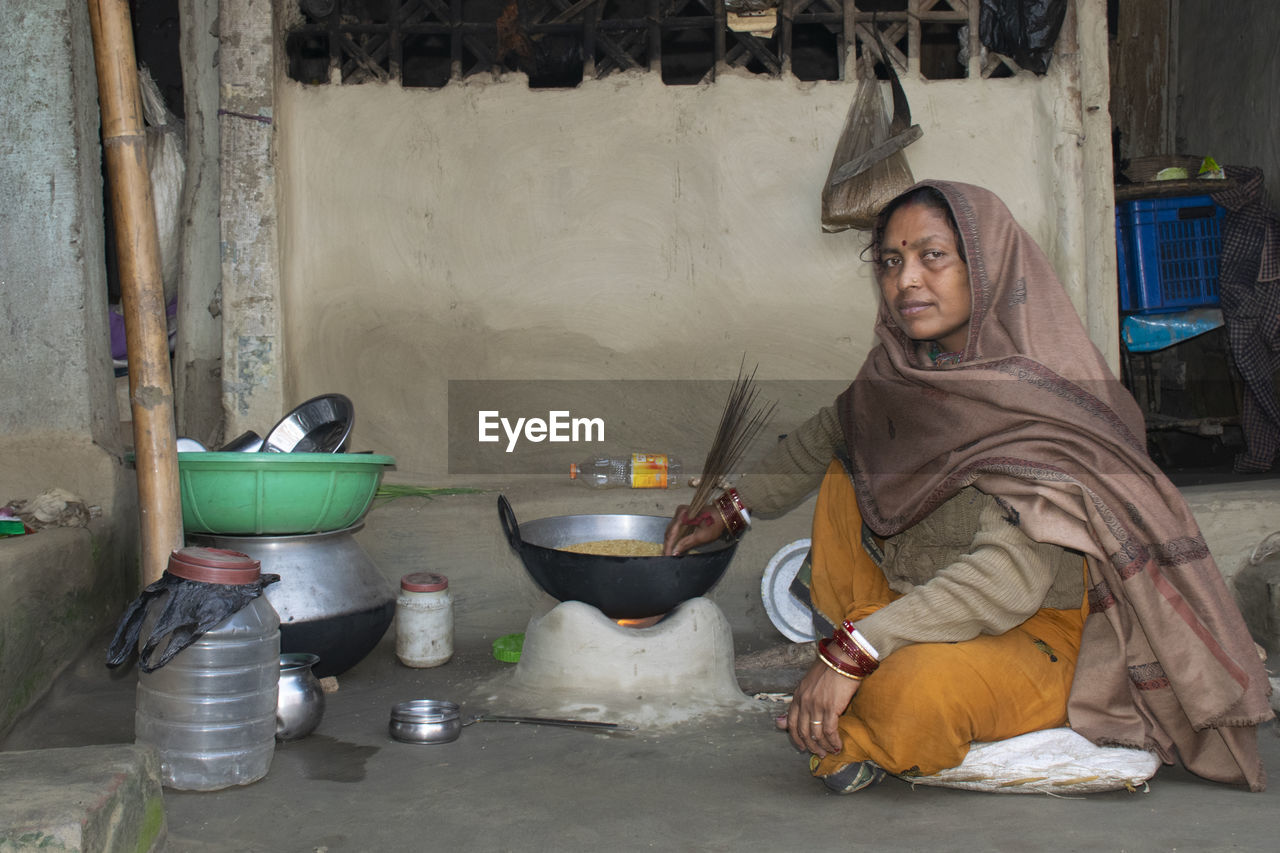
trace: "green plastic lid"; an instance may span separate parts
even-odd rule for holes
[[[496,659],[503,662],[514,663],[518,662],[521,657],[524,639],[524,633],[506,635],[495,640],[493,644],[493,654]]]

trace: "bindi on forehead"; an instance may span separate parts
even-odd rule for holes
[[[901,246],[905,247],[907,245],[907,241],[905,239],[901,241]]]

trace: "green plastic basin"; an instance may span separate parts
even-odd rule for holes
[[[391,456],[368,454],[316,453],[179,452],[178,459],[183,521],[185,532],[236,535],[283,535],[333,531],[351,526],[366,514],[386,468],[395,463]]]

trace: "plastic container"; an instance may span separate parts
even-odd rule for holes
[[[678,484],[684,467],[679,460],[664,454],[637,453],[619,457],[596,457],[570,465],[570,478],[593,488],[669,488]]]
[[[523,632],[501,636],[492,643],[493,657],[499,661],[509,663],[518,663],[522,655],[524,636]]]
[[[1225,321],[1221,309],[1216,307],[1203,307],[1176,312],[1143,314],[1131,313],[1124,317],[1121,326],[1121,339],[1126,351],[1133,353],[1140,352],[1152,352],[1172,346],[1223,326]]]
[[[261,595],[209,631],[159,669],[149,673],[140,672],[136,696],[135,733],[138,742],[155,747],[160,755],[162,784],[174,789],[207,791],[251,783],[265,776],[274,755],[280,658],[279,618],[266,597]],[[208,548],[186,548],[171,554],[167,572],[204,583],[249,583],[257,580],[261,564],[244,554]],[[163,608],[154,606],[144,622],[141,637],[150,635],[150,623]]]
[[[1218,267],[1225,210],[1213,202],[1209,195],[1132,200],[1116,205],[1116,234],[1120,307],[1122,311],[1137,313],[1167,312],[1218,304]]]
[[[375,454],[206,452],[177,454],[184,530],[188,533],[235,535],[289,535],[342,530],[358,522],[370,507],[386,468],[395,463],[393,457]]]
[[[434,573],[420,572],[403,576],[396,604],[396,654],[401,663],[412,668],[427,668],[442,665],[451,659],[453,652],[453,622],[452,601],[446,576]]]

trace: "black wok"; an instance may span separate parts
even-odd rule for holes
[[[560,601],[580,601],[596,607],[611,619],[639,619],[666,614],[684,601],[706,594],[724,574],[738,543],[721,541],[681,556],[634,557],[582,554],[557,549],[570,545],[600,540],[629,539],[661,543],[669,517],[639,515],[577,515],[545,518],[519,524],[505,495],[498,498],[499,517],[512,549],[519,555],[531,576],[543,590]]]

